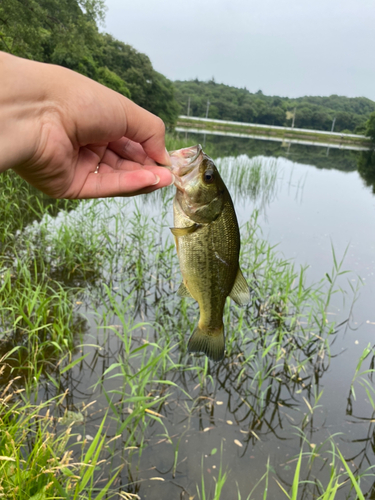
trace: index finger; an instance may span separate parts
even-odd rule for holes
[[[127,120],[127,126],[125,136],[133,141],[141,144],[147,155],[161,165],[171,165],[170,158],[165,148],[165,126],[163,121],[158,117],[149,112],[127,99],[123,103]]]

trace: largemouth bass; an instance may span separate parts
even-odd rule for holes
[[[198,324],[189,341],[188,348],[190,352],[202,352],[215,362],[224,358],[225,344],[223,313],[227,295],[240,305],[246,305],[250,300],[249,288],[239,266],[240,236],[236,215],[230,195],[212,159],[204,153],[201,146],[197,146],[170,152],[172,166],[171,170],[175,177],[176,194],[173,202],[174,218],[174,226],[171,230],[174,236],[183,280],[178,291],[179,296],[192,297],[199,303],[200,316]]]

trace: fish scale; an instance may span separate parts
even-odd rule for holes
[[[221,326],[223,310],[226,299],[232,289],[238,266],[239,246],[239,236],[233,229],[234,225],[229,223],[224,210],[222,215],[214,222],[197,230],[191,237],[187,236],[181,238],[180,247],[180,257],[184,265],[183,276],[196,276],[194,283],[188,286],[190,292],[200,305],[201,315],[199,322],[201,326]],[[216,237],[219,233],[220,238]]]

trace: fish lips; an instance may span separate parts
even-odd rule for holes
[[[174,183],[177,189],[184,191],[184,187],[195,178],[200,165],[204,157],[202,146],[199,144],[190,148],[186,148],[170,152],[171,162],[172,164],[170,168],[171,171],[175,177],[175,181]]]

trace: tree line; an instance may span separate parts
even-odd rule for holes
[[[186,115],[189,111],[189,116],[205,117],[208,111],[208,118],[280,126],[291,126],[294,120],[294,127],[330,131],[333,124],[335,132],[360,133],[365,133],[366,123],[371,113],[375,112],[375,102],[363,97],[351,98],[335,95],[327,97],[309,96],[297,98],[289,98],[274,96],[266,96],[260,91],[252,93],[245,88],[238,88],[223,84],[216,83],[214,79],[207,82],[196,80],[174,82],[177,100]]]
[[[335,95],[328,97],[304,97],[293,99],[274,96],[266,96],[260,91],[252,93],[247,90],[216,83],[213,79],[206,82],[197,80],[172,82],[153,68],[148,56],[108,34],[101,32],[99,28],[104,23],[105,11],[104,0],[0,0],[0,50],[37,61],[58,64],[81,73],[132,99],[138,104],[161,117],[168,127],[173,127],[179,114],[188,114],[200,117],[206,116],[208,103],[208,117],[233,121],[285,126],[290,126],[294,120],[295,127],[330,131],[334,120],[334,131],[364,133],[371,113],[375,113],[375,102],[363,97],[349,98]]]

